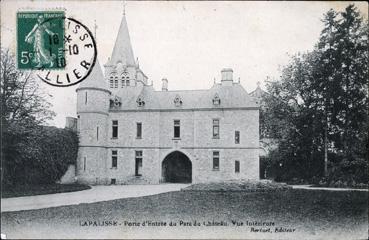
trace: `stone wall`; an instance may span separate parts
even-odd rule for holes
[[[77,169],[80,182],[87,182],[91,184],[109,184],[112,178],[116,179],[116,184],[130,184],[145,183],[156,184],[161,182],[162,174],[161,164],[167,155],[174,151],[179,151],[185,154],[192,162],[192,176],[193,182],[219,181],[233,179],[259,179],[259,122],[259,115],[258,110],[215,110],[213,111],[183,111],[151,112],[115,112],[106,117],[98,115],[94,117],[85,115],[81,116],[81,144]],[[142,177],[135,177],[135,151],[143,151]],[[213,170],[213,151],[220,151],[220,165],[219,170]],[[220,125],[220,138],[213,138],[213,119],[219,119]],[[105,125],[106,132],[101,134],[101,142],[95,140],[96,124]],[[174,120],[180,120],[181,134],[180,139],[174,139]],[[118,168],[112,168],[111,151],[115,149],[118,153]],[[112,120],[118,120],[118,139],[112,139]],[[136,122],[142,122],[142,139],[136,138]],[[240,144],[235,144],[235,131],[240,131]],[[235,160],[240,161],[240,173],[235,173]],[[85,156],[87,160],[87,169],[82,171]]]

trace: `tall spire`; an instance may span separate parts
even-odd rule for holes
[[[125,65],[135,65],[134,55],[133,52],[132,48],[128,29],[125,12],[125,6],[124,4],[124,8],[122,20],[120,26],[116,40],[110,61],[111,64],[115,64],[120,61],[121,62]]]

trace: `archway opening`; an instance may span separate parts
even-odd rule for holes
[[[176,183],[191,183],[192,181],[192,164],[189,158],[184,154],[178,151],[175,151],[166,156],[162,163],[162,176],[163,182]]]

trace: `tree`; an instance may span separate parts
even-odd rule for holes
[[[31,71],[25,72],[17,70],[14,55],[7,49],[1,49],[1,66],[0,70],[1,78],[0,84],[1,102],[1,138],[2,142],[1,146],[2,160],[2,177],[5,182],[12,179],[18,173],[22,170],[22,165],[27,157],[31,156],[33,150],[28,147],[32,138],[32,136],[43,123],[54,116],[54,113],[50,110],[51,104],[47,102],[47,95],[41,91],[38,83]]]
[[[283,68],[281,77],[278,81],[270,82],[267,87],[270,94],[266,96],[267,111],[264,117],[267,126],[278,130],[270,130],[279,141],[279,151],[272,154],[277,161],[285,161],[286,178],[301,176],[308,178],[318,175],[329,176],[333,181],[343,177],[347,181],[367,181],[368,134],[367,130],[368,122],[368,28],[353,5],[349,5],[344,12],[338,13],[332,10],[328,11],[324,16],[323,20],[324,26],[320,38],[313,51],[303,54],[292,56],[290,63]],[[331,172],[327,171],[329,163]]]
[[[31,71],[21,71],[17,70],[14,55],[7,49],[1,49],[1,81],[0,85],[2,116],[2,124],[6,124],[6,126],[11,126],[12,124],[23,125],[39,125],[52,118],[55,114],[50,110],[51,104],[47,100],[48,95],[41,91],[38,83]]]
[[[331,10],[326,14],[323,21],[325,26],[322,32],[320,40],[317,46],[320,56],[318,65],[316,82],[321,91],[324,101],[323,107],[325,112],[327,139],[334,147],[332,150],[337,151],[341,151],[347,160],[353,156],[353,151],[358,143],[361,147],[360,153],[367,148],[358,142],[363,142],[362,129],[367,126],[368,86],[368,30],[367,25],[363,21],[354,5],[349,5],[345,10],[339,14]]]

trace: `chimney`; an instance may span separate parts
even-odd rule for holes
[[[168,80],[165,78],[163,78],[162,81],[162,91],[168,91]]]
[[[228,86],[232,86],[233,80],[233,70],[230,68],[223,68],[221,71],[221,79],[222,85]]]

